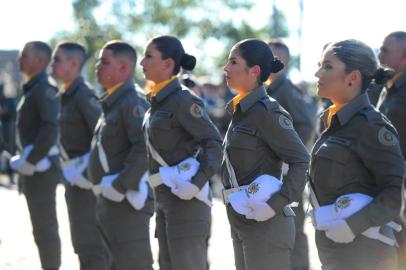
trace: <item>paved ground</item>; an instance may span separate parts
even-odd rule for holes
[[[0,237],[1,241],[0,250],[0,270],[39,270],[40,266],[37,252],[31,232],[31,226],[24,196],[18,195],[17,191],[0,187]],[[213,210],[213,219],[212,236],[209,249],[209,258],[211,266],[211,270],[233,270],[234,268],[232,245],[230,237],[228,223],[224,207],[220,201],[215,200]],[[60,233],[62,241],[62,266],[60,270],[72,270],[79,269],[77,260],[71,246],[69,227],[66,206],[64,199],[64,188],[59,186],[57,192],[57,199],[58,215],[60,227]],[[310,223],[306,221],[306,230],[309,234],[312,269],[320,269],[320,264],[318,260],[316,251],[313,240],[313,230]],[[156,261],[158,248],[156,239],[151,238],[155,262]],[[152,218],[151,227],[151,232],[155,226]],[[156,262],[154,266],[158,270]]]

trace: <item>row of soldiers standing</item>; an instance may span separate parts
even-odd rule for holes
[[[134,90],[133,73],[137,58],[134,49],[125,42],[111,42],[105,45],[100,54],[97,66],[98,81],[106,90],[99,104],[94,94],[79,75],[86,58],[84,48],[74,43],[61,43],[53,53],[53,76],[63,83],[62,95],[49,81],[45,72],[52,55],[51,49],[44,43],[35,41],[26,44],[21,54],[20,61],[21,70],[30,78],[24,86],[24,96],[18,107],[18,126],[19,140],[25,151],[15,168],[21,174],[20,178],[29,208],[36,242],[38,246],[43,269],[58,269],[60,264],[60,244],[55,206],[55,189],[62,172],[66,182],[66,196],[70,218],[73,244],[83,269],[107,269],[109,256],[112,269],[151,269],[152,259],[149,243],[149,220],[153,213],[153,200],[149,189],[146,199],[140,202],[138,193],[147,186],[143,177],[148,168],[142,123],[147,107],[145,99]],[[304,143],[309,143],[313,131],[311,115],[304,110],[306,106],[300,93],[291,83],[282,71],[272,78],[268,93],[280,102],[292,115],[294,126]],[[404,99],[395,91],[390,91],[391,95],[381,97],[380,105],[395,124],[402,141],[402,124],[397,120],[402,111],[395,105]],[[308,265],[305,236],[303,232],[304,208],[298,207],[296,250],[302,259],[291,261],[298,262],[296,269],[306,269]],[[197,250],[207,245],[209,217],[206,217],[200,229],[182,227],[191,234],[204,231],[197,240]],[[165,263],[165,257],[175,259],[181,244],[161,251],[160,258],[161,268]],[[283,43],[270,43],[274,53],[282,59],[289,56],[287,48]],[[382,62],[393,41],[403,40],[390,34],[385,40],[380,58]],[[397,66],[392,66],[399,74],[388,88],[402,87],[403,70],[397,70]],[[190,105],[190,113],[200,118],[202,113],[200,102]],[[212,135],[213,152],[217,147],[220,137],[209,131]],[[179,258],[179,266],[172,269],[187,269],[186,264],[181,268],[183,258]],[[56,147],[59,127],[60,127],[60,147]],[[89,169],[81,172],[82,164],[89,164]],[[61,170],[59,156],[63,158],[63,170]],[[144,59],[144,74],[149,71]],[[97,201],[94,193],[102,193]],[[157,219],[166,219],[164,212]],[[40,163],[45,164],[46,170],[40,167]],[[161,118],[171,117],[162,113]],[[172,239],[166,243],[179,242]],[[44,157],[48,157],[48,162],[43,162]],[[203,255],[202,262],[207,261]],[[191,208],[190,216],[195,209]],[[164,231],[169,228],[160,228]]]

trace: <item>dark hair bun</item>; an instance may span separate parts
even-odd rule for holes
[[[271,72],[274,73],[276,73],[283,69],[284,68],[284,64],[276,57],[275,56],[272,64]]]
[[[395,71],[389,68],[379,67],[375,73],[373,77],[374,80],[376,84],[383,84],[385,83],[395,75]]]
[[[193,70],[196,64],[196,58],[193,56],[186,53],[185,53],[182,58],[181,61],[181,67],[185,69],[185,70],[189,70],[189,71]]]

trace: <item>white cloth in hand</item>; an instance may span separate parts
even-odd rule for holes
[[[115,174],[113,175],[109,175],[102,177],[100,185],[102,196],[112,201],[116,202],[120,202],[124,200],[125,196],[125,194],[123,194],[117,191],[112,185],[113,183],[117,178],[119,174]]]
[[[87,167],[88,164],[89,154],[85,154],[85,155],[81,157],[74,163],[67,167],[63,169],[63,174],[67,182],[68,182],[73,186],[77,186],[83,189],[92,189],[94,185],[87,179],[82,174]]]
[[[355,237],[355,236],[351,229],[348,225],[346,221],[344,219],[340,219],[338,220],[334,220],[328,223],[326,223],[321,226],[319,224],[318,229],[320,230],[324,230],[327,238],[328,238],[337,243],[349,243],[353,241]]]
[[[142,209],[145,205],[146,200],[148,195],[148,188],[147,184],[148,174],[146,171],[139,182],[139,187],[138,191],[132,190],[127,190],[126,195],[125,195],[129,203],[137,210],[138,210]]]
[[[35,170],[35,166],[28,162],[24,160],[22,160],[18,163],[18,167],[14,168],[17,172],[23,175],[30,176],[32,176],[34,174]]]
[[[190,182],[192,177],[196,174],[199,168],[200,164],[195,158],[188,158],[174,166],[163,166],[159,168],[159,172],[163,183],[170,188],[172,188],[176,185],[173,182],[174,179],[179,180],[185,181],[189,181]]]
[[[23,154],[21,155],[16,155],[10,158],[10,167],[14,170],[24,175],[31,175],[35,172],[43,172],[47,170],[51,167],[51,162],[46,156],[34,165],[30,163],[29,164],[33,166],[34,166],[34,172],[30,174],[24,174],[26,173],[30,173],[31,169],[23,168],[21,172],[19,169],[26,161],[26,159],[34,147],[33,145],[27,145],[23,150]],[[27,164],[23,166],[27,167]]]
[[[181,199],[185,200],[189,200],[196,196],[199,191],[200,191],[198,187],[188,181],[179,180],[177,179],[173,179],[172,181],[175,186],[171,188],[171,192],[177,196]]]
[[[275,216],[275,211],[265,202],[261,202],[252,200],[248,200],[246,204],[247,207],[251,209],[251,211],[245,215],[247,219],[253,219],[260,222],[265,221]]]

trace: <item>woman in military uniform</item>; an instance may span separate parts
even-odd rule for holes
[[[337,211],[345,209],[354,213],[347,216],[340,216],[320,227],[316,218],[314,222],[316,229],[316,242],[320,259],[324,269],[334,270],[343,269],[393,269],[396,262],[396,251],[393,230],[387,224],[398,216],[401,202],[401,186],[404,169],[404,164],[396,130],[386,118],[372,107],[365,92],[371,81],[375,79],[380,84],[387,71],[378,68],[374,53],[366,44],[355,40],[345,40],[325,46],[316,75],[318,79],[318,96],[332,100],[333,104],[321,115],[325,128],[313,149],[310,167],[310,182],[313,190],[312,203],[316,214],[320,206],[333,205]],[[348,196],[348,193],[371,197],[371,202],[358,210],[350,211],[354,205],[351,200],[336,200]],[[367,237],[366,230],[379,226],[375,235]],[[384,238],[390,241],[380,241],[375,238]]]
[[[272,72],[277,72],[283,68],[283,64],[273,56],[271,49],[264,41],[249,39],[237,43],[231,50],[228,61],[224,69],[228,86],[239,94],[228,104],[227,109],[232,115],[232,120],[227,132],[224,143],[224,157],[222,165],[223,197],[226,204],[228,217],[230,223],[234,249],[236,270],[290,269],[290,257],[294,242],[295,231],[293,210],[287,205],[300,199],[305,183],[305,173],[308,167],[309,155],[293,127],[290,115],[280,106],[278,102],[268,96],[263,84]],[[255,194],[268,192],[266,186],[271,185],[271,178],[281,186],[277,191],[259,200],[251,199],[244,201],[244,196],[255,198]],[[289,171],[281,184],[281,170],[282,162],[289,164]],[[234,204],[229,202],[234,195],[240,196],[240,200]],[[246,208],[245,213],[238,208]]]
[[[144,129],[149,157],[149,181],[155,192],[156,206],[156,234],[159,245],[159,264],[161,270],[206,270],[208,239],[210,230],[211,214],[208,180],[220,168],[221,158],[221,137],[205,111],[202,100],[193,94],[185,86],[181,85],[179,80],[176,76],[179,72],[181,67],[190,71],[195,67],[196,60],[193,56],[186,54],[182,45],[176,37],[170,36],[158,36],[150,41],[145,50],[144,57],[141,62],[146,79],[152,83],[152,87],[148,95],[151,105],[144,119]]]

